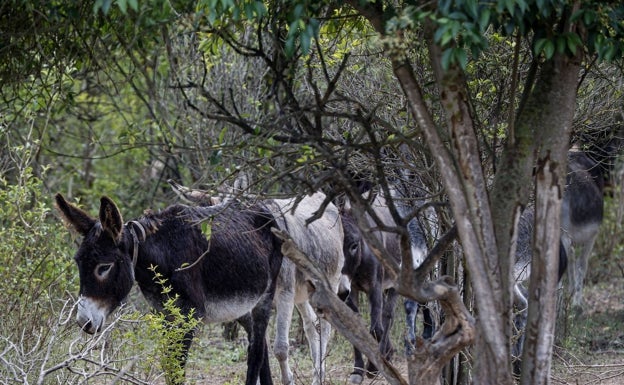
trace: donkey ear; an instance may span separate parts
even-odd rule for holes
[[[121,238],[123,227],[123,220],[118,208],[115,204],[110,198],[104,196],[101,198],[101,202],[99,214],[100,221],[104,230],[110,235],[113,240],[117,243]]]
[[[65,221],[71,225],[77,231],[83,236],[87,234],[95,224],[96,220],[83,210],[66,201],[64,197],[59,193],[55,195],[56,206]]]

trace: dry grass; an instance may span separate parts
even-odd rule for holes
[[[570,322],[570,328],[569,335],[563,346],[556,349],[553,364],[553,384],[586,384],[619,385],[624,383],[624,279],[619,271],[615,269],[606,281],[585,288],[586,313]]]
[[[553,384],[581,384],[619,385],[624,384],[624,279],[617,270],[613,270],[614,275],[609,281],[586,287],[585,294],[588,311],[582,316],[570,321],[569,335],[562,345],[555,348],[551,379]],[[225,342],[221,336],[221,327],[217,325],[205,325],[198,343],[194,346],[188,373],[190,383],[206,385],[221,384],[243,384],[246,365],[245,360],[245,343],[243,332],[237,342]],[[332,338],[327,359],[326,385],[346,384],[351,370],[351,348],[346,340],[339,335]],[[291,365],[295,374],[295,384],[310,385],[312,369],[307,347],[302,337],[295,331],[291,336]],[[407,372],[405,359],[401,356],[403,323],[398,319],[392,336],[398,352],[395,356],[394,363],[403,373]],[[279,368],[275,359],[271,356],[271,367],[275,383],[280,384]],[[382,378],[365,379],[364,385],[385,385],[389,383]],[[402,309],[397,309],[398,314],[402,314]]]

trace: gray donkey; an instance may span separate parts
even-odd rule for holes
[[[559,267],[559,280],[567,269],[568,285],[568,293],[571,297],[572,306],[577,309],[581,309],[583,304],[582,290],[588,263],[603,217],[603,173],[598,164],[589,158],[585,153],[578,151],[569,151],[568,156],[568,166],[562,204]],[[526,321],[527,298],[526,289],[522,283],[529,279],[532,250],[532,241],[534,217],[534,207],[529,207],[521,215],[518,226],[518,236],[516,250],[516,263],[514,269],[514,275],[516,282],[514,289],[515,306],[519,311],[514,321],[517,330],[523,331]],[[513,348],[513,355],[518,358],[521,353],[524,339],[522,332]],[[519,359],[514,365],[514,371],[519,374]],[[581,253],[575,252],[578,247]]]
[[[573,308],[581,309],[583,305],[583,299],[582,292],[589,259],[603,219],[603,192],[604,184],[603,173],[598,164],[588,157],[585,153],[578,151],[570,151],[568,155],[568,171],[566,179],[566,186],[563,197],[561,222],[562,230],[562,241],[570,260],[570,267],[567,272],[569,292]]]

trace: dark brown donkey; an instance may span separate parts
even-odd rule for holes
[[[143,294],[153,307],[162,309],[164,302],[172,295],[178,295],[178,305],[186,315],[194,309],[193,315],[208,323],[239,320],[248,333],[249,343],[246,385],[272,384],[265,335],[270,316],[277,276],[282,262],[281,244],[269,229],[275,225],[273,216],[261,205],[244,209],[234,202],[207,207],[189,207],[182,205],[173,205],[157,213],[149,213],[142,217],[124,224],[118,208],[110,198],[102,197],[98,219],[64,200],[62,195],[56,194],[56,203],[64,219],[84,237],[75,257],[79,269],[80,287],[77,319],[80,327],[89,334],[101,330],[107,316],[124,301],[136,280]],[[161,286],[155,280],[150,266],[156,266],[156,271],[166,279],[173,290],[173,294],[163,295]],[[190,331],[182,341],[184,350],[180,363],[184,366],[193,335]],[[207,240],[202,232],[201,223],[211,219],[211,237]]]

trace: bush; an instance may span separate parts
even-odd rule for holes
[[[75,252],[74,240],[53,213],[51,194],[47,195],[42,179],[36,176],[30,165],[34,148],[21,146],[12,148],[6,158],[11,160],[10,171],[0,174],[0,287],[0,384],[83,383],[87,382],[112,383],[120,379],[130,383],[154,383],[163,373],[153,362],[155,347],[162,336],[149,332],[145,318],[127,305],[110,318],[105,331],[89,337],[80,331],[74,320],[77,301],[74,295],[78,290],[78,275],[72,256]],[[44,169],[39,173],[45,175]]]

